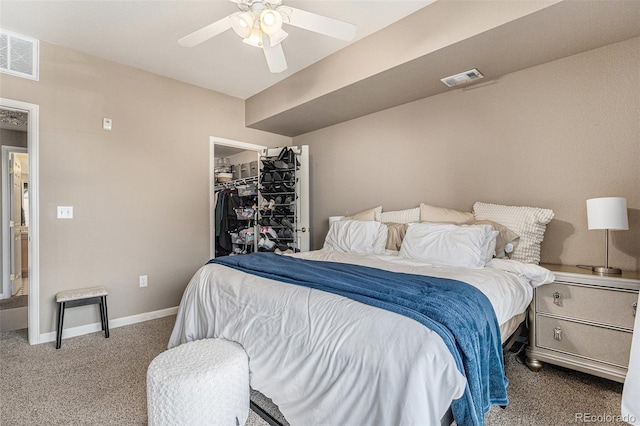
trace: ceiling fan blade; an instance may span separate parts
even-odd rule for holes
[[[286,6],[280,6],[277,10],[283,12],[284,22],[294,26],[329,36],[347,41],[351,41],[355,38],[357,30],[357,26],[353,24],[309,12],[299,9]]]
[[[231,20],[228,16],[224,18],[206,26],[186,36],[179,39],[178,42],[181,46],[188,47],[193,47],[231,28],[232,24]]]
[[[282,45],[279,43],[272,47],[267,35],[263,35],[263,49],[264,53],[269,69],[271,73],[279,73],[285,71],[288,67],[285,56],[283,50]]]

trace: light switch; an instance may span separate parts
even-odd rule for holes
[[[58,206],[57,209],[57,218],[60,219],[72,219],[73,217],[73,207],[71,206]]]
[[[112,130],[112,119],[108,118],[103,118],[103,130],[110,131]]]

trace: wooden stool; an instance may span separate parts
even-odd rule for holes
[[[58,319],[56,345],[56,350],[61,347],[64,313],[66,307],[74,307],[92,304],[99,304],[100,310],[102,330],[105,332],[105,338],[109,337],[108,319],[107,310],[107,304],[106,300],[108,293],[106,289],[100,286],[100,287],[83,288],[59,292],[56,296],[56,301],[58,304]]]

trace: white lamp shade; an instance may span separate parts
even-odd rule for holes
[[[282,42],[288,35],[288,33],[281,29],[277,32],[269,35],[270,45],[273,47]]]
[[[243,42],[247,44],[256,47],[261,48],[263,47],[262,42],[262,34],[260,28],[256,26],[255,26],[251,29],[250,36],[248,37],[243,39]]]
[[[249,37],[254,26],[255,18],[252,13],[247,11],[248,12],[238,12],[230,15],[233,30],[243,39]]]
[[[282,28],[283,19],[280,13],[277,11],[269,9],[263,9],[260,13],[260,25],[263,32],[269,35],[275,34],[277,32]]]
[[[586,201],[587,205],[588,227],[589,230],[601,229],[618,230],[628,230],[628,220],[626,199],[622,197],[604,197],[589,199]]]

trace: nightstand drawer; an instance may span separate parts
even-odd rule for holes
[[[638,299],[638,292],[582,286],[554,282],[536,289],[536,311],[574,319],[578,319],[625,328],[632,330],[634,323],[634,305]]]
[[[605,328],[541,315],[536,315],[536,346],[543,348],[559,351],[593,360],[604,362],[624,368],[628,367],[632,337],[632,333],[618,330]]]

